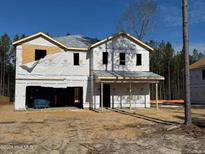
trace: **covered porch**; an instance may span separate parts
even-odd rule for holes
[[[98,108],[102,110],[102,112],[104,108],[130,108],[128,109],[139,107],[149,108],[150,106],[150,84],[154,84],[156,88],[156,106],[158,109],[158,85],[160,80],[164,80],[164,77],[161,76],[157,74],[151,72],[133,71],[94,71],[94,93],[93,91],[94,97],[94,109]]]

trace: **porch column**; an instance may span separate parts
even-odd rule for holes
[[[132,93],[131,86],[131,81],[129,84],[129,108],[131,111],[131,91]]]
[[[156,83],[155,87],[156,85],[156,108],[158,111],[159,106],[158,105],[158,83]]]
[[[101,82],[101,109],[103,112],[103,82]]]

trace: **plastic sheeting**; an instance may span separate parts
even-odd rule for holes
[[[65,76],[69,74],[72,74],[70,70],[69,68],[68,70],[68,66],[70,63],[69,58],[70,60],[70,56],[68,52],[58,52],[58,53],[50,55],[48,55],[44,58],[30,63],[24,64],[20,66],[22,68],[20,72],[19,71],[20,76],[29,76],[36,77],[34,76],[43,77],[50,77],[61,76]]]

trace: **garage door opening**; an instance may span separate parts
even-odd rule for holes
[[[28,108],[55,107],[66,107],[71,106],[81,108],[83,108],[83,88],[81,87],[76,87],[58,88],[45,87],[35,86],[29,86],[27,87],[26,88],[26,105]]]

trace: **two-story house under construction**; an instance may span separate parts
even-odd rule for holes
[[[17,41],[12,44],[16,47],[16,78],[15,101],[15,110],[25,110],[33,107],[33,103],[35,99],[40,99],[49,100],[49,107],[56,107],[73,106],[81,108],[85,108],[96,109],[106,107],[110,108],[137,107],[150,107],[150,84],[156,84],[165,78],[150,71],[149,56],[154,49],[127,33],[121,32],[108,37],[103,40],[99,41],[87,37],[83,37],[79,35],[70,35],[62,37],[53,38],[45,34],[40,32]]]

